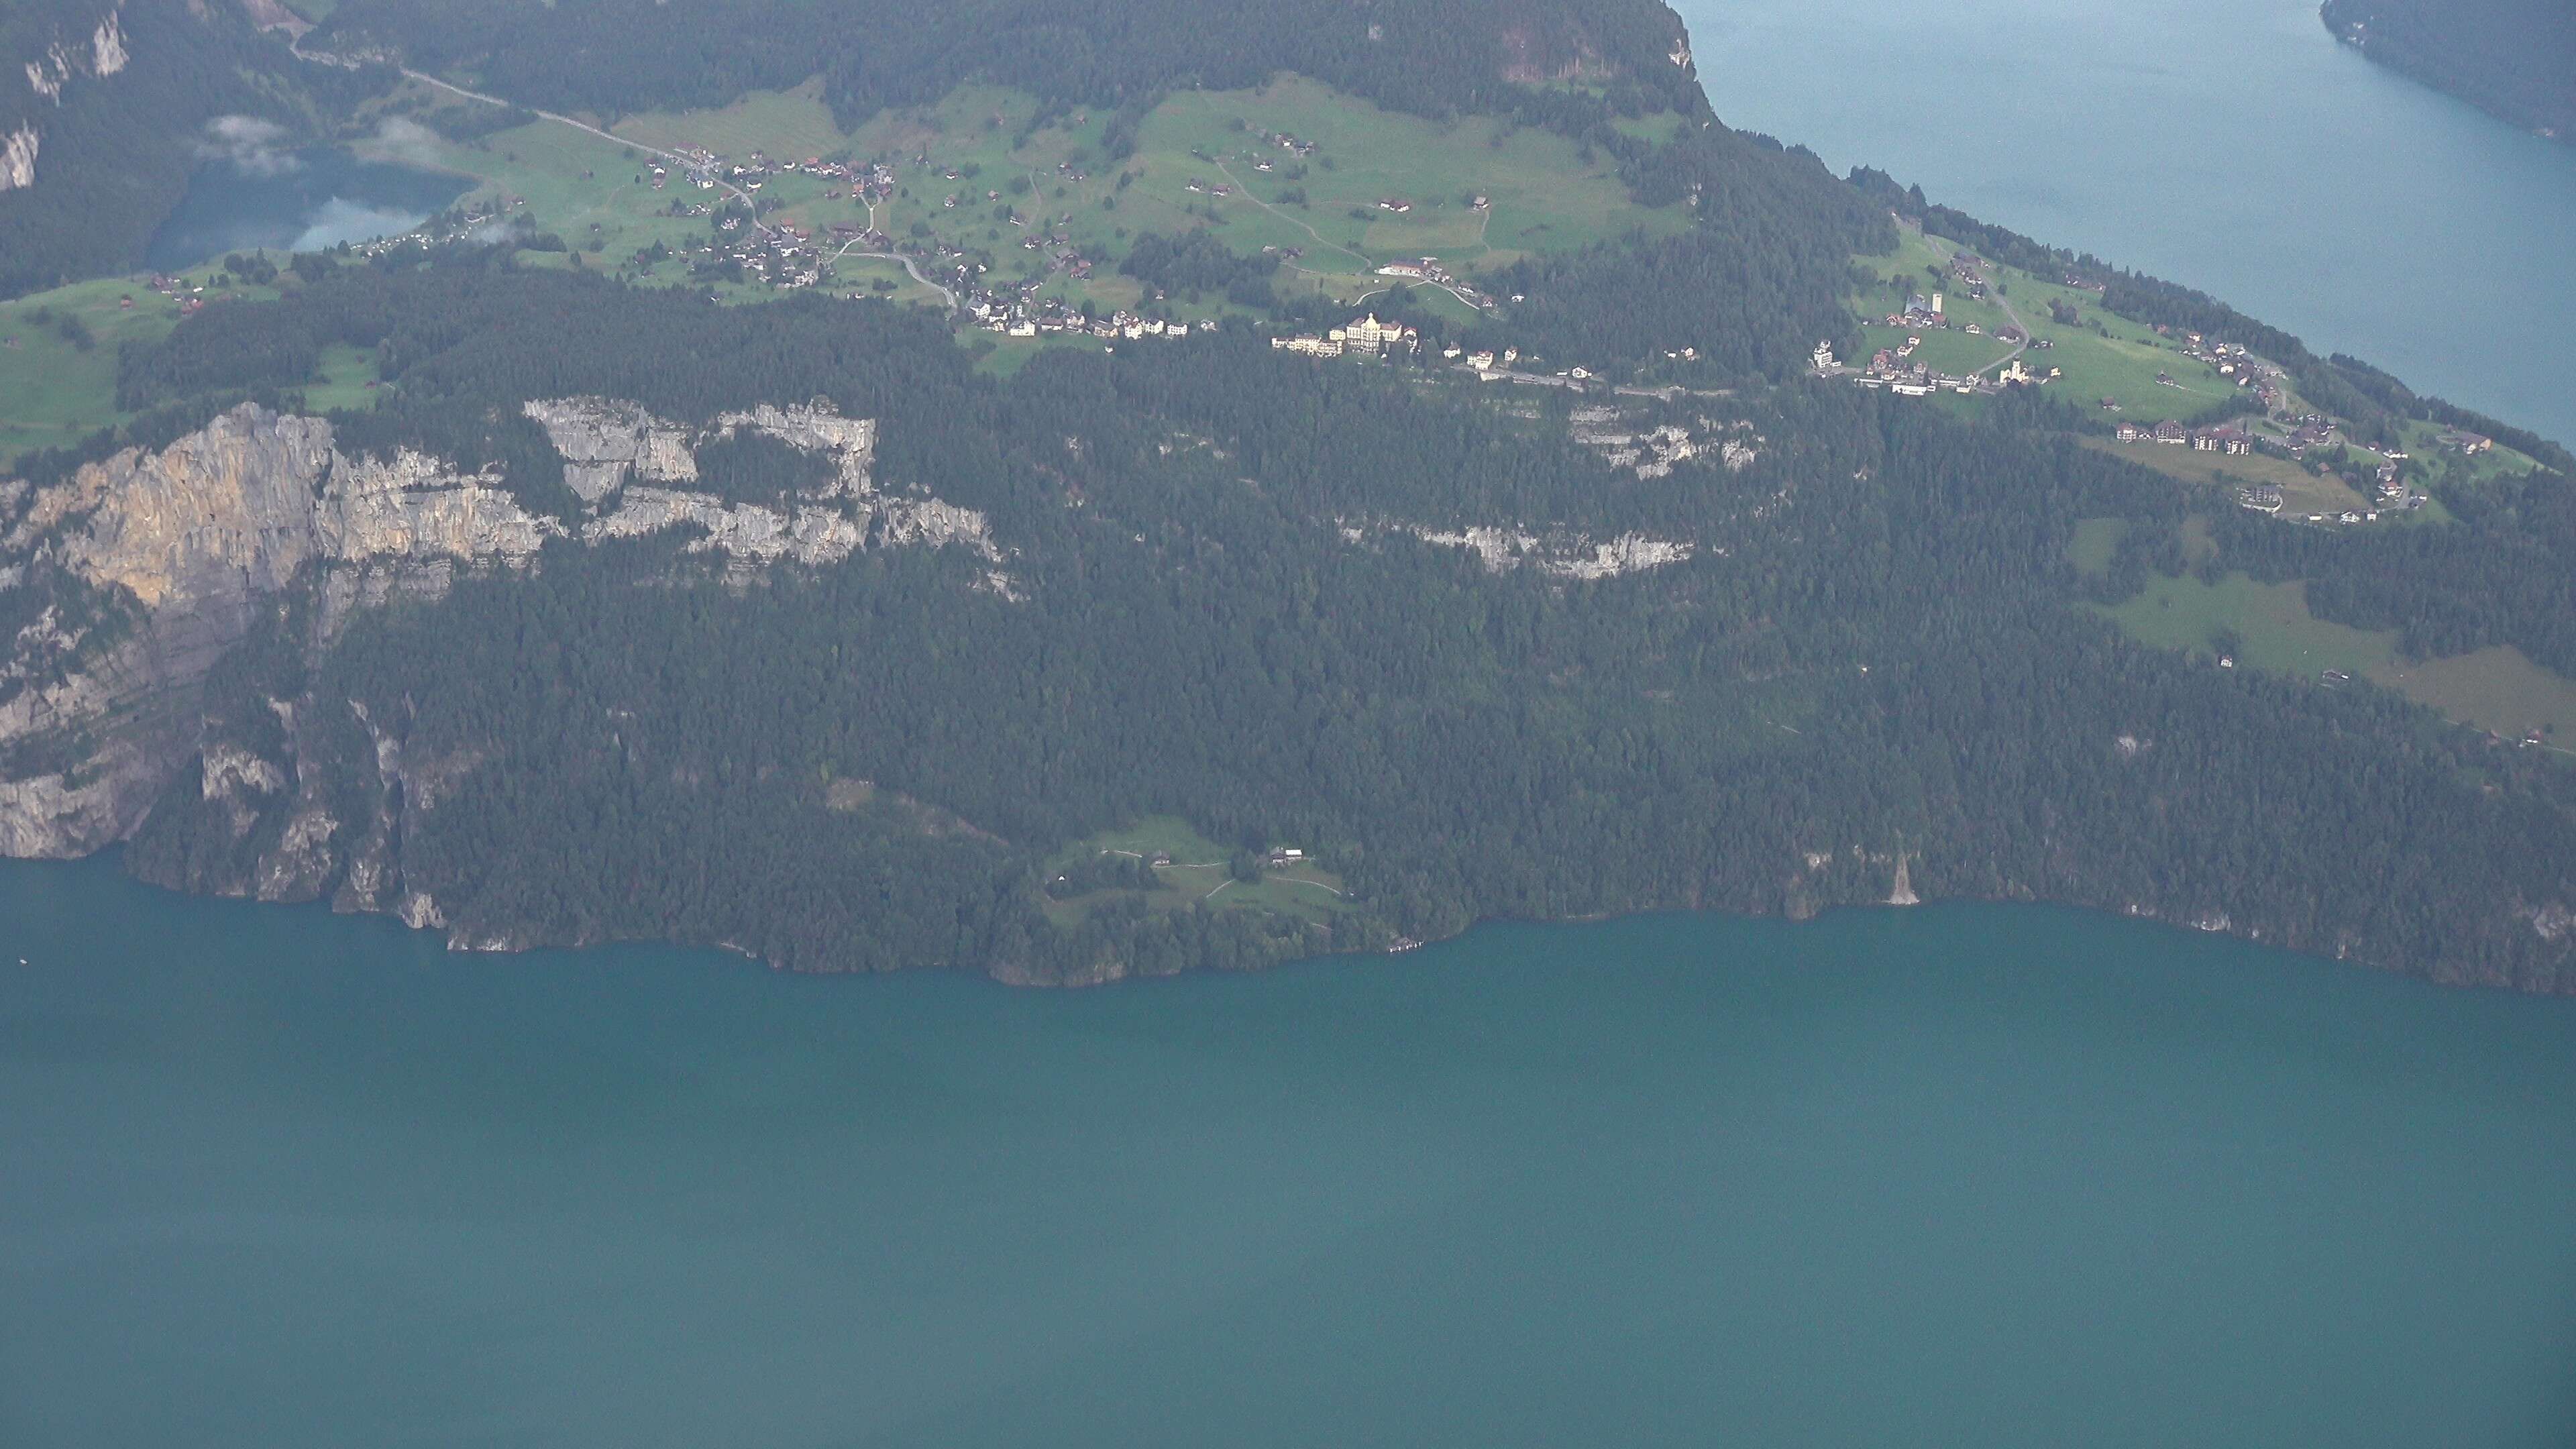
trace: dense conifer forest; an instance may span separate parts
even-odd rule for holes
[[[1396,0],[1359,8],[1329,0],[987,0],[927,7],[884,0],[563,0],[537,7],[513,0],[344,0],[312,42],[354,51],[391,45],[418,68],[464,74],[524,105],[607,114],[721,105],[749,89],[789,87],[817,74],[841,123],[852,127],[886,106],[929,104],[969,79],[1018,87],[1061,107],[1134,105],[1171,86],[1243,87],[1284,69],[1319,78],[1390,108],[1436,115],[1470,111],[1511,114],[1572,131],[1607,117],[1666,110],[1707,114],[1694,73],[1671,58],[1682,42],[1680,21],[1657,0],[1617,0],[1576,9],[1540,0]]]
[[[2576,773],[2490,746],[2390,696],[2236,673],[2126,643],[2078,605],[2181,567],[2192,495],[2170,480],[2082,447],[2018,404],[1971,422],[1854,389],[1804,383],[1666,414],[1760,442],[1741,467],[1694,461],[1657,480],[1612,468],[1546,417],[1524,418],[1406,373],[1291,360],[1242,335],[1118,353],[1051,352],[1006,382],[977,374],[932,317],[887,305],[804,299],[741,309],[508,264],[504,252],[401,269],[347,267],[274,307],[212,311],[128,362],[133,386],[173,389],[237,337],[290,389],[298,338],[379,348],[397,385],[383,408],[338,417],[344,447],[496,462],[533,506],[565,507],[558,464],[517,401],[583,393],[629,398],[683,422],[786,396],[881,420],[880,473],[988,513],[1021,598],[978,587],[983,565],[955,550],[866,550],[842,566],[741,579],[678,542],[550,547],[538,567],[463,581],[445,600],[364,611],[318,661],[289,618],[218,677],[210,713],[248,749],[274,748],[272,698],[352,699],[412,757],[478,759],[405,847],[406,871],[464,930],[536,940],[720,940],[802,968],[983,965],[1050,980],[1110,959],[1149,971],[1430,937],[1487,915],[1558,916],[1685,905],[1796,912],[1885,896],[1900,857],[1921,893],[2050,898],[2225,922],[2275,941],[2463,977],[2565,987],[2569,961],[2519,913],[2561,889],[2576,847]],[[2308,578],[2322,613],[2401,624],[2434,649],[2503,639],[2566,660],[2571,522],[2562,480],[2540,479],[2455,528],[2349,539],[2221,516],[2218,565]],[[1354,908],[1322,923],[1251,912],[1152,911],[1131,891],[1070,924],[1041,911],[1041,865],[1071,843],[1144,814],[1177,814],[1229,847],[1302,841],[1342,874]],[[1597,581],[1485,563],[1422,535],[1499,522],[1570,534],[1687,540],[1687,560]],[[130,849],[148,878],[219,888],[265,838],[231,836],[184,777]],[[354,725],[303,747],[363,812],[376,745]],[[2127,522],[2108,578],[2079,576],[2066,552],[2078,518]],[[863,806],[833,809],[833,781],[869,781]],[[747,458],[745,490],[782,486]]]
[[[2339,36],[2358,45],[2368,57],[2468,101],[2524,128],[2545,131],[2576,145],[2576,11],[2560,0],[2327,0],[2321,9],[2326,25]]]
[[[1180,342],[1051,348],[998,377],[932,311],[804,294],[749,306],[529,264],[506,242],[296,259],[279,301],[217,305],[117,355],[118,428],[15,463],[0,526],[86,462],[175,440],[243,401],[306,412],[333,355],[367,360],[372,405],[329,415],[345,455],[427,454],[556,521],[585,515],[531,399],[618,398],[699,436],[696,488],[730,503],[811,496],[831,465],[770,437],[709,431],[738,409],[808,402],[872,421],[875,486],[976,512],[991,547],[863,547],[839,563],[746,568],[677,535],[579,542],[354,609],[310,577],[206,681],[204,740],[316,790],[340,821],[401,818],[400,873],[463,938],[528,942],[679,938],[816,970],[942,965],[1055,981],[1385,947],[1491,918],[1705,907],[1798,914],[1900,894],[2072,900],[2457,979],[2576,991],[2576,936],[2552,913],[2576,891],[2576,772],[2460,728],[2384,689],[2328,686],[2130,643],[2095,609],[2186,571],[2300,583],[2318,619],[2398,634],[2418,657],[2503,645],[2576,675],[2576,521],[2565,450],[2302,344],[2205,296],[1982,224],[1872,171],[1835,178],[1809,153],[1715,125],[1662,5],[1222,4],[997,1],[901,14],[876,1],[343,0],[312,44],[399,54],[527,105],[610,114],[714,104],[818,75],[843,123],[977,79],[1135,120],[1168,90],[1300,71],[1402,111],[1503,111],[1609,157],[1638,200],[1689,208],[1686,226],[1526,260],[1478,279],[1504,301],[1473,323],[1397,287],[1371,304],[1433,340],[1582,358],[1610,382],[1665,382],[1686,345],[1695,392],[1656,397],[1478,385],[1431,360],[1319,362],[1275,351],[1243,317]],[[2476,428],[2557,471],[2443,491],[2451,524],[2354,532],[2291,528],[2083,443],[2098,423],[2019,391],[1961,412],[1811,377],[1808,349],[1853,341],[1860,258],[1897,246],[1896,213],[1998,260],[2093,287],[2105,312],[2254,346],[2364,439],[2413,421]],[[286,833],[297,792],[267,795],[253,824],[192,764],[151,809],[125,858],[149,880],[234,892]],[[1257,882],[1260,851],[1294,844],[1332,880],[1329,909],[1236,909],[1167,900],[1149,866],[1090,853],[1102,831],[1177,816]],[[1342,321],[1273,294],[1280,262],[1196,230],[1138,236],[1121,269],[1149,289],[1224,298],[1284,325]],[[0,628],[65,623],[113,640],[140,614],[39,551],[0,597]],[[391,807],[385,751],[446,769],[435,810]],[[1690,439],[1668,469],[1619,463],[1602,430]],[[36,736],[9,770],[76,764],[81,740]],[[328,845],[341,878],[358,868],[354,829]],[[2073,547],[2088,524],[2110,556],[2079,569]],[[1657,140],[1615,122],[1678,112]]]

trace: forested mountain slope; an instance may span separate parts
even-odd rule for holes
[[[479,945],[658,937],[725,943],[800,968],[960,965],[1023,980],[1087,980],[1425,938],[1477,919],[1695,906],[1798,913],[1910,892],[2077,900],[2461,979],[2576,986],[2565,910],[2576,898],[2576,772],[2485,745],[2385,695],[2229,674],[2120,640],[2073,604],[2188,547],[2185,490],[2004,414],[1973,424],[1857,389],[1810,384],[1736,402],[1639,403],[1629,427],[1668,426],[1709,446],[1657,478],[1606,461],[1563,430],[1390,374],[1290,359],[1245,336],[1042,358],[1008,383],[975,375],[932,320],[888,306],[807,300],[740,309],[506,265],[506,254],[401,270],[345,269],[274,307],[211,311],[134,369],[173,376],[253,329],[375,347],[399,363],[386,406],[309,425],[244,408],[162,454],[81,469],[20,495],[12,539],[21,648],[7,709],[63,719],[12,747],[7,819],[81,847],[132,830],[132,868],[178,886],[391,910]],[[1179,816],[1231,851],[1297,843],[1335,884],[1314,911],[1229,910],[1071,871],[1087,837],[1142,815]],[[164,539],[155,520],[206,505],[240,458],[304,449],[254,533]],[[103,720],[178,695],[198,725],[98,755]],[[2077,518],[2125,520],[2112,581],[2089,585],[2066,560]],[[2265,521],[2219,517],[2221,557],[2265,569]],[[2368,590],[2377,561],[2354,547],[2300,562]],[[817,438],[866,419],[862,483]],[[797,441],[764,462],[739,452],[758,436]]]
[[[2576,991],[2576,772],[2335,670],[2236,668],[2226,627],[2145,648],[2110,617],[2159,583],[2289,592],[2304,619],[2428,659],[2485,650],[2547,680],[2576,676],[2576,520],[2563,448],[2428,398],[2196,294],[1983,225],[1868,171],[1849,177],[1707,116],[1677,18],[1657,4],[1037,5],[982,3],[911,16],[876,2],[346,0],[307,48],[397,57],[534,105],[608,115],[716,103],[819,75],[841,120],[990,82],[964,120],[992,169],[855,140],[827,179],[667,176],[609,136],[540,181],[642,199],[566,237],[457,212],[420,243],[209,268],[210,296],[125,339],[85,441],[17,456],[0,475],[0,852],[64,856],[123,842],[130,869],[175,887],[391,912],[466,947],[677,938],[817,970],[936,965],[1060,983],[1404,945],[1490,918],[1699,907],[1781,912],[1948,895],[2074,901],[2457,980]],[[1925,285],[1979,307],[2000,269],[2060,345],[2128,359],[2148,401],[2203,361],[2220,417],[2320,409],[2312,481],[2362,443],[2441,503],[2421,522],[2309,528],[2246,511],[2233,481],[2148,467],[2046,382],[1868,390],[1831,356],[1867,333],[1855,304],[1992,358],[2007,347],[1908,304]],[[1456,256],[1472,299],[1370,237],[1406,199],[1374,190],[1335,202],[1347,245],[1292,215],[1368,125],[1497,152],[1528,126],[1636,223]],[[830,275],[752,288],[746,237],[775,268],[840,236],[994,301],[898,307]],[[1305,150],[1237,111],[1278,71],[1341,139]],[[1079,242],[1122,267],[1119,317],[1066,300]],[[1319,346],[1361,304],[1416,332],[1417,349]],[[1461,161],[1439,224],[1480,239],[1494,219]],[[1340,256],[1351,290],[1279,287],[1311,242]],[[1150,188],[1183,232],[1130,235]],[[919,228],[860,241],[899,202]],[[1162,103],[1208,113],[1173,138]]]
[[[1567,117],[1669,110],[1706,114],[1678,17],[1656,0],[1616,0],[1575,8],[1540,0],[1392,0],[1359,8],[1336,0],[970,0],[928,7],[891,0],[560,0],[540,7],[517,0],[344,0],[310,42],[358,53],[388,47],[419,68],[461,74],[520,103],[613,116],[644,109],[721,105],[749,89],[788,87],[816,74],[845,127],[888,105],[928,104],[969,79],[1018,87],[1059,105],[1120,106],[1180,84],[1233,89],[1285,70],[1317,77],[1391,108],[1438,114],[1473,110]]]
[[[296,62],[282,39],[259,35],[236,0],[14,0],[0,11],[0,298],[134,265],[201,161],[269,134],[288,140],[312,124],[317,84],[338,104],[341,92],[369,83],[353,73]]]
[[[2576,9],[2560,0],[2326,0],[2321,12],[2328,27],[2372,59],[2467,100],[2515,124],[2576,144]]]

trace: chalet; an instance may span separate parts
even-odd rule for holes
[[[2154,425],[2153,438],[2156,443],[2167,445],[2186,445],[2190,440],[2190,433],[2180,423],[2168,420]]]
[[[2115,436],[2118,441],[2125,443],[2136,443],[2146,436],[2145,431],[2133,423],[2123,422],[2115,429]]]

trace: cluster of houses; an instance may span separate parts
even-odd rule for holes
[[[2115,437],[2122,443],[2148,442],[2176,446],[2188,446],[2196,451],[2220,453],[2233,456],[2249,455],[2255,451],[2255,438],[2242,430],[2228,426],[2193,429],[2172,420],[2147,426],[2123,422],[2115,430]]]
[[[1835,358],[1830,343],[1819,342],[1811,359],[1817,377],[1847,377],[1863,387],[1887,390],[1901,396],[1924,397],[1944,390],[1964,395],[1994,395],[2011,386],[2043,386],[2060,378],[2060,370],[2052,367],[2043,374],[2032,371],[2019,357],[1995,378],[1989,379],[1979,375],[1959,376],[1935,371],[1913,355],[1922,343],[1919,335],[1910,335],[1901,346],[1878,349],[1866,365],[1855,369],[1843,366]]]
[[[1419,282],[1445,289],[1461,300],[1481,310],[1492,310],[1496,305],[1493,299],[1456,277],[1436,258],[1425,257],[1412,261],[1386,263],[1376,268],[1374,274],[1406,282]]]
[[[739,217],[728,217],[718,223],[718,230],[733,235],[723,242],[721,251],[712,245],[705,250],[710,259],[719,255],[742,266],[745,276],[779,288],[809,287],[819,283],[826,260],[812,230],[797,223],[754,223],[744,228]]]
[[[1220,323],[1214,318],[1194,322],[1149,318],[1122,309],[1105,317],[1087,315],[1059,300],[1019,294],[982,292],[966,308],[984,330],[1011,337],[1084,336],[1105,340],[1154,338],[1176,340],[1217,331]]]
[[[737,163],[704,148],[683,148],[678,151],[691,182],[700,189],[713,189],[721,179],[730,181],[747,193],[758,191],[771,175],[800,174],[827,182],[826,200],[850,199],[863,202],[881,201],[892,194],[896,182],[893,166],[881,161],[854,163],[826,160],[819,157],[774,159],[755,149],[744,162]],[[667,182],[665,170],[657,164],[651,170],[652,185],[658,190]],[[927,165],[926,158],[917,158],[918,164]]]
[[[1348,355],[1371,356],[1412,356],[1420,347],[1417,329],[1391,322],[1382,322],[1371,313],[1319,335],[1272,336],[1271,348],[1306,356],[1336,358]]]
[[[2201,333],[2183,333],[2183,355],[2207,365],[2237,388],[2254,390],[2258,400],[2267,411],[2279,406],[2285,396],[2281,381],[2282,369],[2252,356],[2242,344],[2210,343]],[[2171,329],[2161,326],[2156,329],[2163,336],[2173,336]]]
[[[1263,145],[1274,146],[1301,158],[1312,157],[1318,150],[1317,143],[1301,140],[1288,133],[1263,131],[1256,133],[1256,140]],[[1255,163],[1258,170],[1271,170],[1270,162],[1260,161]]]

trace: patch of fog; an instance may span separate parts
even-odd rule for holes
[[[424,170],[436,170],[440,167],[439,136],[427,127],[403,117],[388,117],[381,122],[376,132],[355,148],[364,159],[405,165]]]
[[[343,242],[358,243],[408,232],[425,221],[427,213],[379,207],[335,196],[330,198],[305,218],[305,228],[289,245],[289,251],[306,252],[327,249]]]
[[[193,149],[200,160],[228,162],[243,175],[258,177],[277,176],[303,170],[303,161],[283,146],[288,134],[283,126],[263,119],[242,115],[222,115],[207,122]]]

